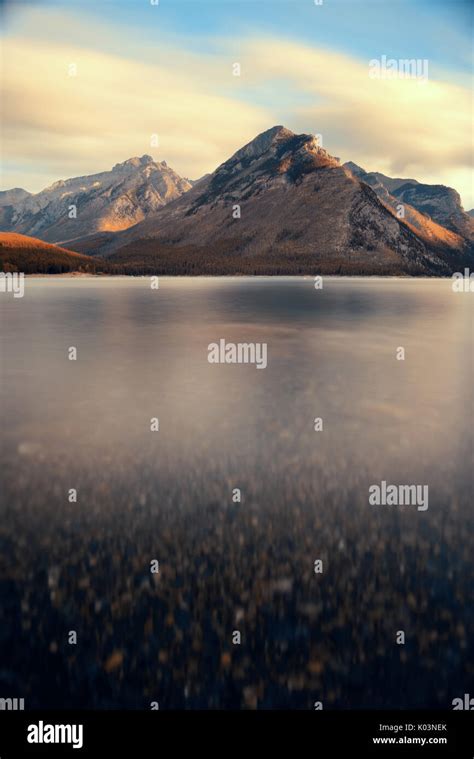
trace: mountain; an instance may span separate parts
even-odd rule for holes
[[[46,241],[66,243],[93,232],[122,230],[144,219],[147,214],[156,210],[191,188],[191,183],[177,175],[165,162],[156,162],[147,154],[140,158],[136,157],[115,165],[111,171],[59,181],[37,194],[17,195],[26,191],[16,190],[3,193],[3,205],[0,211],[0,230],[11,231],[38,237]],[[68,218],[74,213],[70,206],[76,206],[76,218]]]
[[[17,204],[24,200],[32,194],[21,188],[14,188],[10,190],[0,191],[0,207]]]
[[[15,212],[15,208],[21,205],[21,203],[31,196],[32,194],[21,188],[15,188],[10,190],[0,191],[0,230],[10,230],[13,224],[12,220]]]
[[[399,178],[391,178],[379,172],[368,172],[353,162],[349,161],[343,164],[345,168],[349,169],[353,174],[363,179],[368,184],[372,186],[381,185],[390,193],[402,185],[407,184],[418,184],[417,180],[413,179]]]
[[[464,212],[458,192],[452,188],[442,185],[428,185],[419,183],[415,185],[406,184],[397,188],[393,194],[402,201],[410,204],[445,227],[470,240],[474,239],[474,223],[469,214]]]
[[[375,192],[393,208],[397,207],[400,203],[408,205],[431,219],[435,222],[470,241],[474,240],[474,223],[468,213],[464,212],[459,194],[452,188],[442,185],[430,185],[421,183],[411,179],[390,178],[378,172],[367,172],[352,162],[343,165],[360,179],[373,188]]]
[[[100,263],[95,259],[42,241],[34,238],[15,233],[0,232],[0,271],[7,272],[19,271],[25,273],[59,273],[75,271],[83,271],[94,272],[100,267]]]
[[[392,210],[371,187],[319,146],[315,136],[305,134],[297,135],[280,125],[259,135],[183,195],[127,230],[77,242],[78,249],[88,249],[109,257],[110,262],[126,262],[142,272],[221,274],[234,273],[289,274],[308,273],[371,274],[446,274],[457,269],[473,255],[461,237],[425,218],[425,228],[416,229],[409,221],[398,219]]]

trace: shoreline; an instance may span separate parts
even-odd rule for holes
[[[213,275],[205,274],[174,275],[166,274],[142,274],[138,275],[124,274],[95,274],[81,272],[53,273],[24,273],[25,278],[34,279],[101,279],[148,279],[155,277],[180,280],[189,279],[204,279],[208,280],[219,279],[244,279],[253,280],[272,279],[276,280],[287,279],[298,280],[305,279],[312,280],[319,275],[323,279],[334,279],[361,280],[365,279],[378,280],[412,280],[416,281],[425,280],[447,280],[452,279],[453,275],[435,276],[422,275],[418,276],[404,274],[398,275],[364,274],[353,275],[323,274],[283,274],[279,275],[267,274],[252,275],[240,274],[217,274]]]

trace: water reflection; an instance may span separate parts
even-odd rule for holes
[[[472,349],[472,307],[470,297],[452,293],[449,282],[428,280],[326,279],[323,291],[315,291],[309,279],[203,279],[161,279],[159,291],[151,291],[148,279],[28,280],[24,300],[2,301],[3,409],[5,490],[0,531],[2,608],[0,634],[5,657],[0,682],[26,699],[27,706],[147,708],[153,699],[165,707],[308,708],[318,699],[328,708],[450,706],[452,699],[468,690],[474,674],[473,662]],[[429,511],[369,507],[367,497],[369,484],[382,481],[430,485]],[[268,342],[269,367],[209,365],[206,346],[222,337],[231,342]],[[150,560],[160,559],[160,575],[149,575]],[[78,630],[78,646],[67,645],[67,632]],[[406,646],[394,644],[397,630],[406,630]],[[160,433],[150,433],[150,417],[160,418]],[[325,563],[321,577],[312,572],[316,557]],[[78,361],[67,361],[67,348],[77,346]],[[67,502],[68,489],[78,488],[78,503]],[[242,646],[231,645],[235,628],[242,632]],[[324,432],[314,432],[314,417],[323,417]],[[242,504],[231,502],[234,487],[242,490]],[[396,347],[405,347],[406,361],[395,361]]]

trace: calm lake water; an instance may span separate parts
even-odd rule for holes
[[[469,293],[453,293],[449,280],[325,279],[323,290],[316,290],[310,278],[160,278],[160,290],[151,290],[149,279],[29,278],[23,300],[0,294],[2,374],[3,491],[0,526],[0,697],[25,697],[25,707],[148,708],[153,700],[163,708],[313,708],[317,700],[326,708],[450,708],[452,700],[474,690],[473,300]],[[208,345],[223,338],[228,342],[267,343],[268,366],[209,364]],[[381,483],[429,486],[429,507],[369,505],[369,486]],[[159,417],[159,432],[150,431],[150,419]],[[396,645],[397,632],[405,632],[405,645]],[[67,359],[71,346],[77,348],[77,361]],[[159,561],[159,573],[150,573],[150,561]],[[69,489],[77,489],[77,502],[68,501]],[[323,430],[315,431],[314,418],[323,419]],[[317,559],[323,561],[323,573],[313,571]],[[241,502],[233,501],[234,488],[241,489]],[[405,360],[396,360],[398,348],[405,348]],[[77,644],[69,643],[71,630],[77,632]]]

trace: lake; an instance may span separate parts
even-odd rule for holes
[[[3,489],[0,530],[0,585],[3,602],[0,613],[0,696],[24,697],[26,708],[148,708],[155,701],[163,708],[312,708],[319,701],[325,708],[445,708],[474,687],[473,300],[469,293],[453,293],[450,279],[325,278],[322,291],[308,278],[160,278],[159,289],[151,289],[149,278],[26,278],[24,298],[0,295],[2,375]],[[369,488],[383,482],[397,486],[426,486],[429,499],[423,511],[414,504],[369,503]],[[210,343],[266,345],[266,365],[208,362]]]

